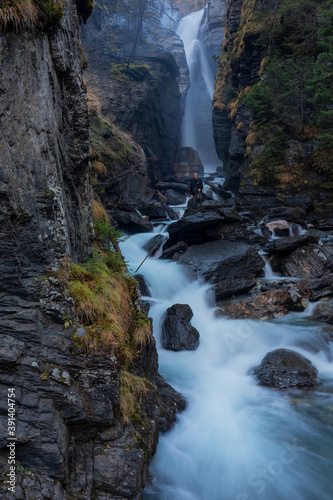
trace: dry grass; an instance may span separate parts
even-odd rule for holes
[[[94,199],[92,203],[92,209],[93,219],[96,219],[101,222],[109,222],[109,217],[104,206],[103,206],[101,202]]]
[[[151,337],[151,328],[150,324],[146,323],[147,324],[140,325],[135,331],[133,336],[134,342],[136,346],[141,348],[146,345],[148,341]]]
[[[149,389],[149,382],[145,379],[134,375],[126,371],[121,371],[120,376],[120,406],[124,424],[127,425],[132,421],[137,421],[141,419],[140,415],[141,405]]]
[[[104,163],[95,160],[95,161],[92,162],[92,167],[95,172],[100,176],[103,177],[107,174],[107,169]]]
[[[32,27],[37,18],[39,13],[39,9],[35,4],[33,0],[1,0],[0,5],[0,27],[1,31],[5,31],[8,27],[13,28],[15,32],[19,32],[24,26],[28,27]]]

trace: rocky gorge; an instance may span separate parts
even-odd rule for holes
[[[199,26],[192,39],[200,54],[219,59],[212,114],[217,155],[224,163],[211,172],[194,147],[184,144],[182,120],[193,73],[189,74],[183,43],[177,33],[178,11],[166,2],[152,1],[136,33],[142,2],[130,4],[103,0],[94,3],[87,0],[31,0],[29,15],[0,8],[1,232],[1,322],[0,365],[1,405],[0,490],[2,498],[14,498],[8,486],[8,401],[15,388],[15,499],[180,499],[246,500],[260,496],[266,500],[303,500],[330,500],[332,493],[330,477],[332,351],[333,241],[328,164],[325,156],[319,169],[320,139],[308,128],[296,139],[291,133],[285,149],[286,163],[276,165],[266,158],[267,172],[276,169],[279,179],[264,177],[261,166],[252,163],[264,150],[268,137],[259,129],[253,101],[247,101],[265,68],[263,44],[266,34],[256,15],[257,2],[211,0],[200,16],[195,11],[192,19]],[[189,180],[197,170],[205,181],[202,208],[188,202]],[[295,179],[300,173],[311,181],[304,193]],[[271,47],[280,47],[279,29]],[[287,451],[290,468],[279,457]],[[313,119],[307,110],[304,127]],[[6,8],[14,9],[12,0],[5,0]],[[317,52],[325,36],[319,33]]]

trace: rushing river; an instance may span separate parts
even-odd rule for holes
[[[153,319],[154,333],[159,354],[159,370],[169,383],[187,398],[188,405],[171,431],[161,436],[150,470],[154,479],[152,484],[147,486],[144,493],[144,500],[331,500],[333,496],[332,472],[333,436],[333,375],[332,350],[321,334],[322,326],[307,319],[311,311],[290,314],[280,319],[269,321],[231,320],[215,317],[212,297],[208,285],[192,280],[186,273],[186,269],[174,262],[149,257],[140,270],[148,281],[153,299],[150,315]],[[286,392],[260,387],[248,372],[261,361],[267,352],[282,347],[293,349],[310,359],[319,371],[321,384],[316,392]],[[162,349],[160,342],[161,323],[166,309],[176,303],[189,304],[194,312],[192,323],[200,333],[200,347],[195,351],[172,352]],[[153,235],[145,233],[132,236],[122,244],[123,252],[133,271],[146,256],[142,247]]]

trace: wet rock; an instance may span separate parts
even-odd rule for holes
[[[203,278],[211,283],[219,283],[223,280],[228,279],[233,279],[242,277],[246,277],[250,279],[261,274],[262,270],[265,265],[264,261],[255,249],[244,243],[234,242],[224,240],[220,241],[215,241],[200,245],[190,246],[180,258],[179,262],[186,266],[192,271],[195,276]]]
[[[159,420],[159,427],[160,431],[165,432],[171,429],[174,424],[176,419],[177,413],[184,411],[186,407],[186,399],[178,392],[169,385],[159,374],[156,379],[156,383],[160,396],[161,403],[160,408],[161,408]]]
[[[184,194],[189,193],[190,189],[190,184],[189,182],[183,183],[185,182],[177,182],[174,180],[170,180],[172,181],[161,181],[155,184],[155,189],[157,189],[161,191],[172,190],[173,190],[180,193],[186,195]]]
[[[242,278],[234,279],[226,279],[215,285],[214,285],[213,289],[215,294],[215,300],[217,304],[226,299],[231,297],[243,294],[248,292],[256,286],[256,281],[250,279]]]
[[[264,248],[264,251],[270,254],[288,254],[300,247],[309,245],[314,243],[318,243],[320,237],[312,235],[304,234],[305,235],[287,237],[274,240],[266,244]]]
[[[150,297],[151,295],[148,284],[144,276],[140,274],[136,274],[132,277],[138,282],[139,289],[142,296],[145,296]]]
[[[161,246],[164,240],[164,238],[162,235],[158,234],[152,238],[147,242],[145,244],[142,248],[148,253],[153,256],[153,254],[154,256]]]
[[[286,349],[278,349],[267,354],[263,359],[260,365],[253,370],[253,374],[257,377],[261,384],[267,386],[281,389],[291,387],[298,387],[298,388],[314,386],[318,383],[318,373],[316,369],[309,360],[296,352]]]
[[[119,210],[112,210],[110,213],[113,219],[117,224],[120,229],[123,229],[132,234],[143,232],[152,232],[153,228],[152,224],[145,218],[140,216],[138,213]]]
[[[333,324],[333,304],[331,303],[319,303],[313,312],[311,317],[314,319],[332,324]]]
[[[176,351],[185,350],[195,350],[199,345],[199,332],[190,323],[193,313],[189,305],[183,304],[176,304],[167,309],[165,318],[162,327],[162,337],[161,341],[164,349]]]
[[[311,245],[299,248],[283,259],[280,266],[281,272],[286,276],[290,276],[302,278],[319,278],[330,273],[333,269],[333,246],[325,246]]]
[[[255,319],[266,320],[275,318],[286,314],[291,311],[301,311],[305,310],[307,306],[307,302],[301,295],[295,292],[284,289],[280,290],[271,290],[245,300],[240,302],[235,302],[228,305],[223,308],[223,312],[230,318],[235,319]]]
[[[140,213],[143,215],[148,217],[150,221],[163,220],[178,220],[178,216],[172,208],[165,204],[152,203],[144,207],[140,207]]]
[[[185,252],[187,250],[188,246],[185,242],[179,242],[177,243],[171,247],[164,250],[162,254],[159,258],[162,259],[171,259],[176,253],[180,255],[181,254]]]
[[[259,245],[261,246],[268,242],[268,237],[262,236],[252,229],[248,229],[237,224],[229,224],[222,222],[218,224],[211,227],[206,230],[207,235],[212,239],[220,240],[221,239],[225,239],[231,241],[239,241],[247,243],[251,245]]]
[[[294,208],[290,207],[276,207],[270,210],[268,214],[264,217],[264,221],[266,224],[275,220],[284,220],[288,222],[295,221],[299,219],[303,219],[305,216],[305,210],[299,206]]]
[[[169,205],[181,205],[185,203],[186,201],[186,196],[172,189],[168,189],[166,192],[166,198]]]
[[[327,296],[333,294],[333,274],[331,273],[321,278],[305,280],[299,283],[299,289],[300,293],[311,301],[315,301]]]
[[[190,180],[193,178],[193,173],[198,173],[199,177],[202,178],[204,172],[202,164],[199,155],[196,150],[191,147],[181,147],[177,152],[174,159],[173,168],[176,178],[184,178]]]

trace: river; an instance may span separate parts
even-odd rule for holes
[[[186,397],[188,404],[172,430],[160,437],[157,451],[149,470],[154,479],[145,489],[143,500],[332,500],[333,488],[331,477],[333,441],[333,354],[332,347],[322,335],[322,325],[310,320],[312,305],[303,313],[291,313],[281,318],[269,321],[233,320],[216,317],[212,293],[209,285],[192,279],[183,267],[174,262],[149,257],[140,270],[148,282],[152,296],[151,316],[159,355],[159,371],[171,385]],[[197,34],[202,16],[201,11],[188,16],[181,21],[178,32],[184,42],[192,85],[188,93],[182,131],[182,145],[191,146],[199,152],[206,171],[214,170],[219,163],[214,147],[211,120],[211,102],[214,78]],[[320,385],[316,391],[279,391],[259,386],[249,370],[260,363],[266,353],[278,348],[289,348],[307,357],[319,371]],[[194,313],[192,324],[200,333],[200,345],[196,351],[173,352],[164,350],[160,344],[161,325],[166,309],[176,303],[189,304]],[[145,233],[132,236],[122,243],[122,251],[133,272],[147,254],[142,247],[153,235]],[[156,234],[166,230],[160,226],[155,229]],[[273,273],[267,265],[267,273]]]

